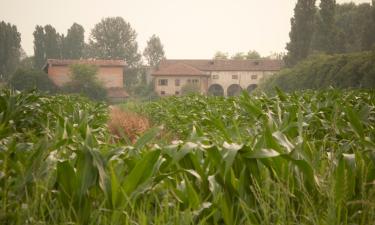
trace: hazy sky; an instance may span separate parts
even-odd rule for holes
[[[0,19],[16,25],[22,36],[22,45],[28,55],[33,55],[33,38],[32,34],[36,25],[52,24],[59,33],[66,33],[67,29],[75,22],[83,25],[87,39],[91,29],[104,17],[122,16],[137,31],[140,50],[144,48],[149,37],[153,34],[158,35],[164,45],[167,58],[212,58],[215,52],[219,50],[232,54],[241,51],[256,50],[264,56],[268,55],[272,52],[284,52],[285,44],[289,39],[288,34],[290,30],[290,19],[293,15],[293,9],[297,0],[0,0]],[[355,0],[356,3],[370,3],[372,0]],[[338,2],[350,2],[343,0],[338,0]]]

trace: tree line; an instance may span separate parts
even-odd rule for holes
[[[371,50],[375,43],[375,0],[372,0],[372,5],[365,3],[357,5],[353,3],[336,4],[336,0],[321,0],[318,8],[316,6],[317,0],[298,0],[294,10],[294,16],[291,20],[291,30],[289,34],[290,40],[286,47],[288,52],[284,59],[287,65],[291,67],[295,65],[302,60],[306,59],[309,55],[314,54],[327,53],[325,54],[346,53]]]
[[[31,77],[35,77],[34,83],[41,79],[41,69],[48,59],[87,59],[91,58],[102,59],[121,59],[127,62],[125,81],[125,85],[130,92],[139,89],[144,89],[146,68],[142,58],[142,54],[146,60],[146,64],[151,67],[157,66],[160,61],[165,58],[164,48],[159,37],[155,35],[151,36],[143,53],[139,49],[138,44],[136,40],[137,34],[130,24],[120,17],[111,17],[102,19],[99,23],[98,22],[90,32],[88,42],[85,42],[85,30],[82,25],[75,23],[67,30],[66,34],[59,33],[53,26],[49,24],[44,26],[37,25],[33,33],[34,39],[34,56],[27,57],[21,47],[21,35],[18,31],[16,26],[9,23],[0,22],[0,77],[3,82],[10,81],[13,74],[25,78],[29,73]],[[38,82],[44,84],[48,84],[48,82]],[[21,70],[16,72],[16,68]]]
[[[34,59],[36,67],[42,67],[48,58],[59,59],[74,59],[87,58],[110,59],[121,59],[125,60],[131,69],[140,65],[142,56],[138,48],[138,44],[136,40],[137,34],[130,24],[120,17],[110,17],[103,19],[93,27],[90,33],[88,43],[85,43],[85,30],[81,25],[74,23],[68,30],[66,36],[57,32],[51,25],[41,26],[36,26],[34,33]],[[147,46],[143,52],[148,64],[152,66],[156,65],[159,61],[165,57],[164,48],[158,36],[154,35],[147,41]]]
[[[334,88],[347,89],[357,88],[362,89],[370,89],[375,88],[375,51],[366,51],[364,52],[360,52],[330,55],[326,54],[313,55],[302,61],[292,68],[285,69],[261,83],[260,88],[262,91],[273,92],[275,87],[277,87],[284,91],[291,92],[299,90],[313,89],[317,90],[322,89]]]

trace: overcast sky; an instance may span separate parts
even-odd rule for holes
[[[290,29],[290,19],[293,15],[293,9],[297,0],[0,0],[0,19],[16,25],[22,36],[22,45],[28,55],[33,55],[33,38],[32,34],[36,25],[52,24],[59,33],[66,33],[67,29],[75,22],[83,25],[87,39],[91,29],[104,17],[122,16],[138,32],[138,41],[141,51],[145,46],[147,41],[152,34],[158,35],[164,45],[167,58],[211,58],[217,50],[232,53],[254,49],[266,56],[273,52],[280,52],[284,51]],[[370,3],[372,0],[355,0],[354,3]],[[337,2],[351,2],[343,0]]]

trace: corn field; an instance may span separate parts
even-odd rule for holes
[[[107,125],[109,112],[107,104],[94,103],[77,96],[45,96],[34,92],[22,93],[2,90],[0,97],[0,224],[127,224],[131,225],[162,224],[208,224],[212,225],[259,224],[318,224],[326,225],[353,224],[370,225],[375,223],[375,91],[309,91],[287,94],[279,91],[275,96],[260,95],[252,97],[245,93],[237,97],[230,98],[195,96],[171,97],[152,102],[135,105],[132,110],[149,118],[153,126],[134,141],[116,138],[110,133]]]

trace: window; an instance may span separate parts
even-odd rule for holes
[[[175,91],[175,95],[179,95],[181,93],[179,91]]]
[[[192,82],[194,84],[198,84],[199,82],[199,80],[197,79],[193,79]]]
[[[238,75],[232,75],[232,79],[238,79]]]
[[[199,83],[199,79],[188,79],[187,81],[188,83],[197,84]]]
[[[255,80],[259,77],[256,75],[251,75],[251,79],[254,80]]]
[[[177,79],[175,81],[175,86],[180,86],[180,81],[181,80]]]
[[[168,80],[166,79],[159,79],[158,81],[158,85],[161,86],[167,86],[168,84]]]
[[[161,95],[165,95],[165,91],[161,91],[160,93]]]
[[[213,75],[212,78],[215,79],[219,79],[219,75]]]

